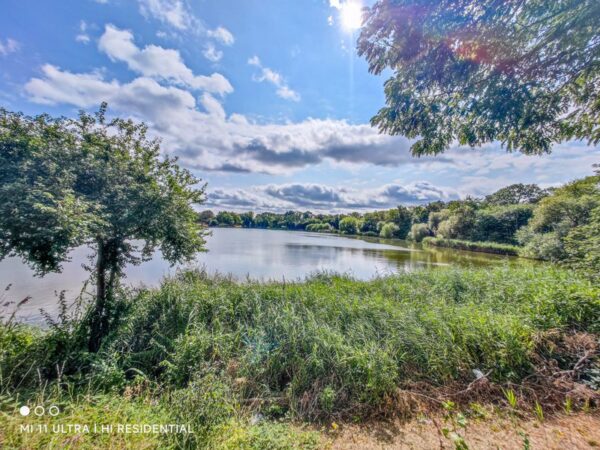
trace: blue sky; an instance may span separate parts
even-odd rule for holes
[[[368,73],[366,63],[356,55],[354,47],[357,31],[352,29],[357,0],[69,0],[60,2],[4,0],[0,17],[0,106],[29,114],[46,113],[74,116],[80,108],[92,111],[103,101],[108,101],[111,113],[146,121],[154,134],[163,138],[163,149],[208,183],[208,206],[215,209],[258,210],[310,209],[315,210],[366,210],[485,194],[515,182],[554,185],[592,173],[592,164],[600,161],[600,150],[575,141],[557,145],[551,155],[533,157],[504,152],[497,143],[480,149],[454,148],[440,157],[415,159],[409,155],[409,140],[381,135],[367,123],[384,102],[383,85],[387,74],[378,77]]]

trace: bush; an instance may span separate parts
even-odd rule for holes
[[[358,233],[360,226],[360,222],[357,218],[353,217],[345,217],[339,221],[339,229],[340,233],[345,234],[349,234],[353,235]]]
[[[522,205],[511,205],[488,208],[477,211],[475,227],[472,233],[472,238],[477,241],[486,241],[510,244],[517,244],[517,240],[514,235],[519,229],[527,224],[533,214],[534,206],[530,204]]]
[[[520,256],[520,248],[512,245],[495,243],[496,242],[476,242],[452,239],[448,239],[432,237],[427,237],[423,239],[423,244],[433,246],[451,248],[459,250],[497,254],[513,256]]]
[[[415,242],[420,242],[426,237],[431,236],[431,231],[428,226],[424,223],[417,223],[412,225],[410,233],[410,239]]]
[[[591,213],[590,220],[588,224],[570,230],[565,239],[566,264],[580,270],[589,275],[596,280],[600,280],[600,207],[596,207]]]
[[[377,237],[380,235],[376,232],[372,231],[365,231],[367,232],[362,232],[361,235],[369,237]]]
[[[382,227],[379,235],[383,238],[393,238],[394,236],[398,231],[398,226],[393,223],[385,223]]]
[[[539,203],[529,224],[517,232],[517,239],[525,247],[524,254],[542,259],[578,265],[577,258],[582,257],[589,262],[594,260],[593,255],[590,259],[584,256],[586,248],[592,249],[597,246],[595,239],[598,233],[594,213],[600,206],[600,174],[572,182],[556,190],[549,196],[542,199]]]
[[[333,227],[328,223],[311,223],[306,227],[306,231],[315,232],[330,232],[334,231]]]

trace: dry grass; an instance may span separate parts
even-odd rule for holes
[[[564,415],[541,422],[535,419],[519,420],[517,424],[511,417],[497,417],[477,420],[468,424],[462,434],[469,449],[487,449],[518,450],[529,449],[562,450],[589,449],[600,448],[600,415],[579,414],[577,415]],[[434,418],[423,418],[404,423],[398,422],[383,422],[360,425],[342,425],[335,431],[330,432],[328,448],[332,450],[407,449],[423,450],[428,449],[455,449],[454,443],[436,429],[443,426],[444,420],[442,416]]]

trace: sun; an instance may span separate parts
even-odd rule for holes
[[[360,28],[362,24],[362,6],[360,2],[351,0],[345,2],[341,5],[341,9],[340,13],[341,23],[343,28],[348,31],[353,31]]]

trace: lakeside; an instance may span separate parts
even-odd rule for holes
[[[529,417],[542,421],[558,415],[593,411],[597,402],[595,365],[600,318],[600,289],[584,276],[550,267],[479,269],[439,269],[364,281],[324,273],[302,283],[242,283],[200,272],[183,272],[156,288],[121,294],[117,305],[122,314],[97,354],[88,353],[82,336],[85,314],[73,319],[67,313],[43,332],[9,321],[0,328],[2,389],[8,411],[22,404],[61,404],[62,414],[73,422],[108,421],[126,417],[128,422],[192,424],[195,435],[138,436],[137,442],[152,448],[323,448],[331,431],[341,424],[436,416],[451,431],[438,437],[451,446],[456,436],[466,438],[462,417],[471,417],[474,409],[497,411],[489,416],[515,415],[516,424]],[[5,448],[65,445],[77,438],[78,447],[99,448],[112,442],[111,436],[81,435],[22,434],[15,430],[19,421],[15,412],[2,416],[2,441]]]

